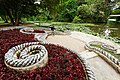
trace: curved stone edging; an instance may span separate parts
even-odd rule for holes
[[[94,74],[94,73],[91,68],[91,67],[85,60],[85,59],[80,56],[79,53],[76,52],[67,48],[69,50],[77,54],[83,64],[83,66],[85,69],[88,80],[96,80]]]
[[[5,30],[16,29],[25,28],[25,26],[18,26],[20,27],[16,26],[14,26],[10,27],[0,28],[0,30]]]
[[[27,27],[20,29],[21,34],[22,33],[29,34],[37,34],[33,32],[35,30],[32,28],[28,28]]]
[[[21,31],[25,28],[27,27],[23,26],[19,26],[19,28],[17,25],[16,27],[12,27],[4,28],[0,28],[0,30],[4,30],[2,31],[6,30],[15,29],[20,29],[21,34],[22,33],[29,34],[34,34],[34,39],[40,41],[38,42],[45,43],[46,41],[46,37],[47,39],[48,35],[45,31],[45,33],[37,33],[27,32]]]
[[[46,42],[46,38],[49,36],[47,35],[49,34],[45,33],[40,34],[42,33],[36,33],[34,37],[34,39],[35,39],[41,42],[45,43]]]
[[[33,31],[35,30],[32,28],[24,28],[22,29],[20,29],[21,34],[22,33],[29,34],[34,34],[34,39],[35,39],[41,42],[45,43],[46,41],[46,39],[48,35],[45,31],[45,33],[34,33]],[[25,33],[24,29],[29,29],[28,30],[29,31],[30,30],[32,32],[27,32],[27,31]]]
[[[101,47],[106,49],[110,51],[116,52],[117,49],[110,45],[103,43],[101,43]]]
[[[18,45],[10,49],[9,50],[5,55],[5,57],[4,61],[7,67],[8,66],[10,68],[17,70],[29,70],[34,69],[38,67],[44,67],[45,65],[48,61],[48,53],[46,49],[43,45],[37,45],[41,42],[28,42],[30,43],[26,43]],[[19,54],[19,57],[16,55]],[[37,53],[35,52],[37,49]],[[34,50],[34,54],[33,52]]]
[[[108,63],[114,67],[116,71],[120,72],[120,60],[119,60],[113,56],[109,53],[101,49],[90,45],[90,44],[94,43],[95,44],[100,44],[103,48],[107,48],[103,45],[105,45],[105,43],[97,41],[92,41],[88,43],[85,45],[85,48],[91,51],[95,51],[94,52],[98,53],[98,55],[108,62]],[[116,50],[114,48],[110,48],[110,50]]]

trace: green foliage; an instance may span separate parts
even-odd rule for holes
[[[84,21],[77,16],[75,16],[73,20],[74,23],[83,23]]]
[[[86,1],[84,0],[77,0],[78,5],[81,5],[86,3]]]
[[[60,4],[61,9],[59,13],[59,14],[56,19],[57,21],[61,21],[72,22],[76,14],[77,7],[77,3],[76,0],[68,0],[65,2],[61,5]]]
[[[23,17],[28,17],[26,18],[30,17],[32,21],[33,20],[41,20],[40,16],[41,17],[44,19],[49,18],[48,15],[52,14],[56,15],[54,14],[56,14],[57,7],[59,3],[63,1],[64,0],[51,0],[53,1],[49,0],[40,0],[41,5],[40,3],[40,5],[38,4],[33,3],[37,0],[0,0],[0,16],[5,16],[3,17],[8,16],[9,16],[10,19],[13,24],[20,24],[18,23],[22,16]],[[45,14],[43,14],[39,16],[36,15],[40,14],[41,10],[41,7],[45,12]],[[46,10],[48,13],[48,14],[47,16],[46,14]],[[45,15],[44,17],[41,16]],[[15,18],[15,22],[14,20]],[[36,17],[38,18],[35,18]]]
[[[42,9],[43,9],[48,12],[49,15],[47,15],[48,19],[51,18],[55,19],[58,14],[58,12],[60,9],[60,5],[67,0],[41,0]]]
[[[94,11],[93,5],[89,5],[83,4],[82,5],[78,7],[78,10],[77,8],[79,18],[80,18],[87,22],[91,22],[92,20],[92,18],[94,14],[95,9]]]
[[[41,0],[41,5],[44,6],[43,8],[48,10],[50,13],[54,15],[57,7],[59,3],[63,1],[64,0]]]
[[[104,1],[102,0],[85,0],[85,3],[80,5],[77,9],[77,16],[79,16],[77,17],[78,21],[78,23],[80,19],[81,21],[81,18],[83,22],[92,22],[96,23],[101,22],[106,22],[107,20],[107,19],[109,12],[108,6],[106,6]],[[74,19],[76,20],[76,16]],[[78,17],[80,18],[78,20]],[[75,22],[77,21],[72,21]]]
[[[112,9],[112,14],[120,14],[120,8],[117,9],[113,10]]]
[[[80,23],[85,22],[106,22],[109,15],[111,11],[111,10],[108,4],[111,2],[108,0],[61,0],[55,1],[52,3],[57,3],[54,5],[49,4],[51,3],[51,2],[46,0],[43,0],[43,2],[47,2],[48,7],[45,9],[48,10],[46,9],[50,10],[50,14],[49,12],[47,16],[46,14],[47,18],[48,19],[52,19],[48,17],[52,17],[50,16],[49,16],[52,11],[54,16],[54,17],[51,18],[55,21],[59,21],[64,22],[62,21],[69,22],[73,22],[71,21],[79,23],[80,21]]]
[[[0,16],[0,21],[2,21],[2,18]]]
[[[73,22],[77,23],[90,22],[96,23],[101,22],[107,22],[107,19],[111,11],[111,9],[109,5],[108,5],[110,2],[110,0],[40,0],[40,5],[33,3],[37,0],[0,0],[0,15],[5,22],[8,19],[6,18],[10,18],[12,23],[14,23],[14,19],[13,21],[12,18],[19,19],[23,18],[27,18],[27,20],[40,21],[44,21],[51,20],[65,22]],[[119,10],[115,10],[111,12],[114,14],[119,14],[120,12]],[[119,4],[119,3],[120,2],[116,3]]]
[[[28,17],[27,20],[28,21],[47,21],[48,20],[46,15],[42,14],[41,15],[33,16]]]
[[[5,16],[9,16],[10,19],[13,24],[14,25],[18,25],[19,23],[19,21],[21,18],[22,17],[34,15],[34,16],[38,14],[39,10],[38,12],[37,6],[39,5],[35,4],[34,5],[35,0],[0,0],[0,3],[1,7],[0,8],[2,9],[1,13],[2,11],[7,14],[3,15]]]

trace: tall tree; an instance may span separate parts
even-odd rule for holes
[[[49,11],[50,14],[56,15],[56,11],[59,3],[63,2],[65,0],[38,0],[36,1],[40,1],[40,4],[35,4],[35,2],[36,0],[0,0],[0,6],[1,4],[0,8],[0,10],[1,8],[0,13],[4,10],[7,16],[9,16],[9,17],[11,21],[12,24],[13,22],[13,25],[19,25],[19,20],[20,20],[22,16],[37,16],[35,15],[39,14],[39,8],[42,8]]]
[[[6,22],[4,23],[8,23],[8,17],[6,12],[5,9],[2,8],[3,5],[1,3],[0,8],[0,14],[1,18]]]
[[[20,20],[22,16],[27,15],[36,15],[38,12],[36,4],[34,4],[35,0],[0,0],[0,3],[1,7],[0,8],[2,9],[1,12],[4,11],[6,14],[5,15],[9,16],[10,19],[12,24],[15,25],[19,25],[19,20]]]
[[[62,6],[64,2],[69,0],[41,0],[41,5],[43,9],[48,11],[50,16],[52,16],[54,18],[57,16],[59,11],[62,11],[60,10],[64,8],[61,8],[61,4]]]
[[[112,3],[111,0],[79,0],[77,1],[81,3],[78,3],[82,5],[79,5],[78,10],[77,9],[78,13],[77,17],[78,16],[76,19],[78,18],[78,21],[80,17],[81,21],[82,22],[87,22],[85,21],[90,22],[106,22],[108,17],[111,13],[111,9],[112,11],[111,7],[112,9],[111,4]],[[81,1],[83,2],[80,2]]]

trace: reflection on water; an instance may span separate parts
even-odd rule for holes
[[[105,24],[99,25],[101,26],[90,27],[91,30],[97,33],[102,34],[104,35],[107,28],[108,29],[110,30],[109,36],[114,37],[119,37],[120,39],[120,22],[119,24],[115,24],[114,26],[110,28],[111,27],[106,27],[106,25]]]

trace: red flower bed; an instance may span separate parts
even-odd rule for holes
[[[51,44],[43,44],[46,48],[48,51],[48,55],[49,59],[47,64],[46,66],[42,68],[38,68],[34,70],[30,71],[20,72],[18,72],[14,70],[7,68],[4,63],[4,56],[7,51],[12,47],[18,44],[35,41],[33,37],[35,36],[33,35],[20,33],[19,30],[15,29],[14,30],[0,31],[0,80],[86,80],[86,77],[85,72],[83,68],[82,63],[81,64],[80,60],[76,54],[70,51],[69,50],[57,45]]]

